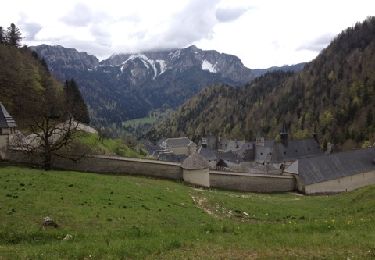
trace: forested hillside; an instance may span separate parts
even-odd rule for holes
[[[44,60],[40,59],[37,54],[26,47],[19,48],[21,37],[21,33],[13,24],[18,38],[12,42],[9,36],[1,28],[0,53],[0,100],[15,119],[19,128],[26,129],[30,124],[34,123],[41,114],[47,111],[52,116],[56,117],[63,108],[67,109],[73,115],[75,119],[88,123],[89,121],[87,109],[85,104],[74,81],[70,81],[66,82],[65,87],[51,76]]]
[[[373,143],[375,138],[375,17],[370,17],[363,22],[356,24],[353,28],[349,28],[337,36],[326,49],[324,49],[316,59],[306,65],[303,71],[295,74],[276,72],[265,75],[243,88],[235,89],[230,87],[218,86],[205,89],[187,102],[169,119],[149,133],[150,137],[186,135],[198,137],[207,134],[218,134],[229,137],[252,139],[260,135],[270,138],[276,138],[281,125],[285,122],[289,128],[289,132],[293,138],[305,138],[316,132],[323,145],[329,141],[341,145],[346,148]]]
[[[251,70],[244,66],[238,57],[214,51],[206,51],[193,46],[187,48],[155,50],[146,51],[139,53],[115,54],[99,62],[97,58],[84,52],[79,52],[75,49],[59,46],[39,45],[39,46],[30,47],[46,60],[51,72],[57,79],[64,81],[73,77],[79,84],[83,97],[88,105],[93,126],[105,127],[115,133],[121,131],[123,122],[132,119],[143,118],[156,111],[171,109],[175,109],[208,85],[217,84],[228,84],[234,86],[240,86],[259,76],[264,74],[269,70],[273,70],[277,68]],[[278,67],[286,71],[300,71],[305,64],[301,63],[293,66]]]

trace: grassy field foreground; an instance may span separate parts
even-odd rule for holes
[[[195,189],[181,183],[137,177],[113,176],[61,171],[45,172],[41,170],[15,167],[0,167],[0,259],[77,259],[107,259],[130,258],[169,259],[226,259],[283,258],[370,259],[375,257],[375,186],[369,187],[349,193],[329,196],[304,196],[296,194],[257,194]],[[56,221],[59,227],[42,229],[42,221],[47,215]],[[71,239],[64,240],[69,233]]]

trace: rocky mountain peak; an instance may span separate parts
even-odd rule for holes
[[[80,52],[73,48],[66,48],[59,45],[52,46],[48,45],[31,46],[30,48],[34,51],[37,52],[39,56],[43,57],[46,61],[50,70],[50,71],[54,72],[55,76],[60,79],[65,79],[65,73],[62,73],[62,70],[66,70],[85,71],[89,69],[93,69],[95,67],[99,64],[99,60],[93,55],[91,55],[86,52]]]
[[[121,122],[133,118],[144,117],[150,111],[164,107],[174,108],[180,105],[203,88],[215,84],[227,84],[235,86],[240,86],[250,81],[267,70],[255,72],[245,67],[238,57],[211,50],[203,50],[193,45],[186,48],[152,50],[135,53],[125,53],[115,54],[106,59],[99,62],[96,57],[72,48],[66,48],[58,46],[39,45],[41,46],[30,47],[45,59],[51,71],[58,79],[63,80],[74,78],[79,84],[83,96],[88,103],[93,121],[101,125]]]

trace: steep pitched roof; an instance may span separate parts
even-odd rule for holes
[[[308,158],[298,160],[298,173],[306,185],[336,179],[342,177],[349,176],[365,172],[375,171],[375,165],[373,161],[375,157],[375,148],[369,148],[367,149],[355,150],[328,155],[324,155]]]
[[[209,168],[209,164],[207,160],[203,157],[197,153],[194,153],[184,160],[181,166],[182,168],[192,170],[206,169]]]
[[[304,139],[302,140],[292,140],[288,141],[288,145],[286,146],[281,143],[275,144],[275,149],[274,153],[275,157],[272,158],[276,161],[288,161],[319,155],[323,153],[320,148],[319,144],[317,143],[315,139]]]
[[[10,115],[5,108],[1,102],[0,103],[0,128],[7,128],[16,127],[16,123],[14,119]]]
[[[198,151],[198,153],[206,159],[212,161],[212,160],[216,160],[217,158],[215,151],[213,151],[213,150],[209,148],[205,148],[201,147]]]
[[[192,141],[187,137],[180,137],[178,138],[167,138],[165,141],[168,148],[179,147],[185,147],[189,145]]]

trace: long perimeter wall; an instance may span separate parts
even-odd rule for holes
[[[183,180],[183,171],[179,163],[174,163],[151,160],[127,158],[112,156],[88,156],[76,162],[68,159],[58,158],[53,158],[52,164],[53,168],[66,170],[70,170],[84,172],[90,172],[121,175],[136,175],[175,180]],[[284,192],[296,190],[296,184],[294,176],[283,176],[240,173],[233,173],[209,171],[209,186],[213,188],[251,192]],[[16,163],[26,163],[36,165],[41,165],[41,158],[38,156],[29,155],[17,150],[9,150],[7,157],[8,161]]]
[[[296,190],[296,182],[294,176],[288,175],[289,176],[271,175],[258,174],[238,173],[232,173],[222,172],[210,171],[210,187],[220,188],[222,189],[243,191],[252,192],[262,192],[266,193],[275,192],[283,192],[292,191]]]

